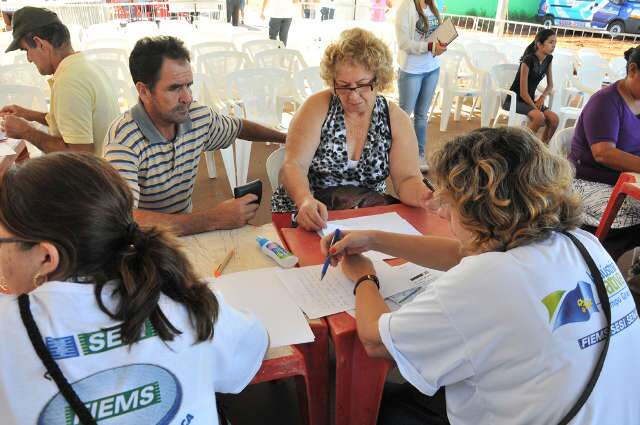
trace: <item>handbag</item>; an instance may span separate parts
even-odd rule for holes
[[[361,208],[388,205],[401,203],[398,199],[388,194],[383,194],[365,187],[350,185],[342,185],[340,186],[330,187],[322,189],[318,189],[314,191],[314,197],[319,201],[326,205],[328,210],[340,210]]]
[[[603,347],[591,377],[587,385],[574,405],[558,424],[560,425],[566,425],[571,421],[586,402],[593,390],[600,374],[602,370],[609,346],[610,338],[611,316],[611,308],[608,295],[600,272],[588,251],[580,241],[571,233],[565,231],[561,232],[570,239],[579,251],[587,265],[596,285],[596,289],[606,318],[607,328],[606,336]]]

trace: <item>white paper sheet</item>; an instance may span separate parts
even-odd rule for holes
[[[327,227],[318,231],[318,234],[322,237],[333,232],[339,227],[341,231],[356,230],[376,230],[413,235],[422,235],[419,231],[397,213],[393,212],[382,214],[358,217],[340,220],[335,220],[327,222]],[[368,251],[365,255],[373,261],[377,261],[394,257],[377,251]]]
[[[269,333],[271,348],[314,341],[315,337],[306,319],[274,272],[280,268],[266,268],[228,274],[223,274],[220,278],[208,280],[211,287],[221,292],[228,303],[236,308],[251,312],[260,320]]]
[[[16,153],[9,144],[5,142],[6,143],[0,143],[0,157],[4,156],[15,155]],[[0,140],[2,140],[1,136],[2,134],[1,132],[0,134]]]
[[[342,272],[339,267],[330,267],[322,282],[320,278],[322,266],[318,265],[285,270],[277,270],[277,274],[297,305],[312,319],[321,317],[353,309],[355,305],[355,298],[353,294],[353,283]],[[385,298],[425,284],[425,282],[434,280],[439,272],[412,264],[395,267],[390,267],[385,262],[373,262],[381,284],[380,293]]]

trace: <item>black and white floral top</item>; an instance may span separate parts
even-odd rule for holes
[[[327,116],[321,128],[320,142],[312,160],[308,173],[310,188],[312,193],[319,189],[347,185],[366,187],[382,194],[386,191],[386,178],[390,175],[389,158],[392,141],[388,103],[383,96],[377,96],[371,118],[371,122],[361,156],[358,161],[349,160],[348,156],[344,112],[342,105],[336,95],[331,98]],[[285,212],[296,211],[295,204],[288,195],[284,187],[281,185],[273,194],[271,201],[272,212]]]

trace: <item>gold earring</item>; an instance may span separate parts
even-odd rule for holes
[[[47,275],[42,275],[38,272],[39,273],[36,273],[33,279],[33,285],[34,289],[37,289],[39,286],[48,281],[48,279]],[[38,283],[38,281],[42,276],[43,280],[41,283]]]
[[[0,276],[0,292],[5,292],[5,293],[9,292],[9,287],[5,278],[3,277],[5,276]]]

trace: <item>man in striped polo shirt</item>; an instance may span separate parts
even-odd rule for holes
[[[129,60],[130,71],[139,96],[139,103],[113,123],[107,135],[105,157],[116,168],[131,187],[137,209],[134,213],[136,220],[143,225],[167,225],[183,235],[218,229],[228,229],[242,226],[255,216],[258,207],[255,195],[250,194],[238,199],[230,199],[202,212],[192,212],[192,195],[201,152],[227,148],[239,137],[245,140],[284,143],[287,135],[250,121],[218,114],[209,107],[193,101],[190,88],[193,82],[189,53],[181,41],[173,37],[145,37],[136,43]]]

